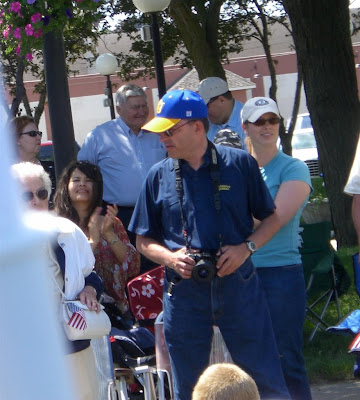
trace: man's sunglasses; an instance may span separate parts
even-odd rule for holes
[[[189,120],[189,121],[185,123],[180,126],[178,126],[174,128],[170,129],[166,131],[165,132],[166,135],[170,137],[173,136],[174,132],[178,129],[194,121],[195,120]]]
[[[258,126],[263,126],[267,123],[265,122],[269,122],[269,124],[274,125],[278,124],[280,122],[280,118],[278,117],[272,117],[268,119],[259,119],[251,124]]]
[[[33,200],[35,194],[39,200],[44,200],[48,198],[48,190],[44,188],[40,188],[34,193],[30,191],[27,191],[22,194],[22,197],[23,201],[28,202]]]
[[[38,134],[41,138],[42,137],[42,133],[41,131],[37,131],[33,130],[34,131],[31,131],[20,133],[20,136],[23,135],[27,134],[28,135],[32,137],[36,137]]]

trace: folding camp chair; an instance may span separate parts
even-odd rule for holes
[[[302,225],[303,231],[301,232],[302,242],[300,249],[304,271],[308,301],[306,309],[306,317],[314,326],[308,341],[312,341],[318,329],[325,331],[329,326],[324,317],[331,301],[335,302],[337,317],[337,323],[341,318],[339,304],[339,298],[340,292],[344,293],[348,289],[349,283],[349,278],[345,270],[330,243],[331,231],[331,226],[330,222],[319,222],[321,223],[308,224]]]
[[[94,353],[95,360],[96,366],[96,371],[99,388],[98,400],[117,400],[118,398],[117,392],[115,384],[115,380],[113,362],[110,343],[108,335],[95,339],[91,339],[91,346]]]
[[[356,309],[344,317],[337,325],[329,327],[327,330],[330,332],[338,334],[346,334],[350,335],[354,338],[349,346],[349,354],[353,354],[356,358],[355,360],[354,369],[353,373],[355,378],[360,379],[360,309]],[[360,298],[360,267],[359,262],[358,253],[355,253],[352,257],[353,264],[354,280],[355,288]]]

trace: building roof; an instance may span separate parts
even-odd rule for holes
[[[199,79],[198,74],[195,68],[185,73],[176,83],[171,86],[168,90],[183,89],[188,89],[197,92],[199,84]],[[244,78],[239,75],[225,69],[226,79],[229,86],[230,91],[251,89],[256,87],[256,85],[248,79]]]

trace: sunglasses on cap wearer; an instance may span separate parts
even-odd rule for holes
[[[178,126],[176,127],[165,131],[165,134],[169,137],[173,136],[174,132],[178,129],[192,122],[194,122],[194,120],[189,120],[189,121],[185,123],[180,126]]]
[[[264,119],[259,119],[256,121],[250,123],[256,126],[263,126],[267,123],[265,122],[269,122],[269,124],[274,125],[278,124],[280,122],[280,118],[278,117],[270,117],[272,118]]]
[[[23,201],[28,202],[33,200],[35,194],[39,200],[44,200],[48,198],[48,190],[44,188],[40,188],[34,193],[30,191],[27,191],[22,194],[22,197]]]
[[[23,135],[27,134],[28,135],[32,137],[36,137],[38,134],[41,138],[42,137],[42,133],[41,131],[37,131],[33,130],[34,131],[31,131],[20,133],[20,136]]]

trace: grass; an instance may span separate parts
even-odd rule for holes
[[[312,183],[313,190],[310,194],[309,201],[312,202],[317,202],[326,201],[327,199],[327,194],[323,179],[323,178],[319,176],[317,177],[312,177],[311,180],[311,185]]]
[[[306,321],[304,329],[304,356],[307,370],[311,384],[352,379],[355,356],[348,354],[348,347],[353,338],[351,335],[339,335],[332,333],[318,330],[312,342],[308,343],[308,339],[312,330],[313,326],[309,321]],[[351,279],[351,285],[348,291],[339,298],[340,305],[341,317],[344,317],[354,310],[360,308],[360,300],[355,289],[354,285],[352,261],[351,256],[357,251],[357,247],[339,249],[337,253],[343,264]],[[325,315],[326,322],[331,326],[337,324],[337,316],[335,304],[332,301]]]

